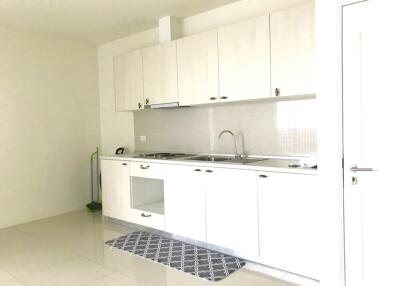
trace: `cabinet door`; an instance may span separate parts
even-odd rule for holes
[[[183,166],[171,165],[165,167],[164,195],[165,205],[165,225],[166,231],[200,241],[206,241],[205,201],[205,194],[204,173],[203,168],[188,166]]]
[[[257,197],[257,184],[256,173],[252,171],[248,171],[229,169],[220,169],[215,168],[206,170],[206,214],[207,236],[207,242],[216,245],[233,250],[240,255],[251,258],[259,255],[258,235],[258,220]]]
[[[260,250],[260,255],[264,264],[313,278],[319,278],[317,271],[318,260],[316,256],[317,252],[318,238],[318,228],[317,220],[320,215],[317,208],[318,203],[317,176],[294,174],[272,173],[259,173],[258,182],[259,212]]]
[[[184,38],[177,41],[178,75],[178,81],[179,99],[180,105],[190,105],[219,102],[218,89],[218,54],[217,31],[212,31]]]
[[[146,104],[156,104],[178,102],[177,75],[176,41],[170,42],[147,48],[142,50],[143,56],[144,92],[144,96]]]
[[[128,162],[108,160],[101,160],[102,188],[103,215],[121,220],[129,221],[131,218],[130,179]]]
[[[122,55],[114,57],[114,73],[116,110],[118,111],[135,110],[143,108],[144,101],[143,100],[143,80],[142,57],[141,50],[135,51]]]
[[[271,43],[271,93],[275,95],[287,96],[291,95],[315,94],[315,81],[314,76],[315,54],[314,9],[314,5],[310,3],[282,11],[275,12],[270,15]]]
[[[270,64],[269,41],[269,19],[267,15],[244,22],[228,26],[218,30],[219,62],[220,90],[220,102],[270,97]]]

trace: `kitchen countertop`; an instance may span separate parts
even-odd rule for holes
[[[289,165],[295,164],[300,165],[300,158],[293,157],[263,156],[264,160],[245,164],[239,163],[223,162],[214,162],[190,160],[190,157],[206,155],[210,154],[195,154],[185,157],[173,159],[158,159],[141,157],[139,153],[133,153],[135,154],[111,155],[100,156],[100,159],[109,160],[118,160],[138,162],[143,162],[167,164],[175,164],[193,166],[216,168],[223,168],[238,169],[271,172],[291,173],[298,174],[317,175],[318,171],[317,169],[308,167],[289,167]],[[227,156],[225,155],[215,155],[218,156]],[[258,156],[248,156],[251,157],[260,157]]]

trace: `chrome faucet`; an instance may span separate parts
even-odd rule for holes
[[[235,134],[232,131],[228,130],[224,130],[219,133],[218,138],[221,139],[222,135],[226,133],[230,134],[232,136],[234,145],[235,153],[235,158],[238,159],[239,159],[243,156],[239,154],[237,147],[237,142]]]

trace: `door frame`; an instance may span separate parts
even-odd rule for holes
[[[346,200],[345,193],[345,179],[346,177],[345,172],[346,172],[344,164],[345,164],[345,157],[346,153],[345,146],[345,134],[344,130],[345,118],[344,110],[345,102],[344,77],[344,9],[347,7],[370,1],[371,0],[360,0],[355,2],[351,1],[350,3],[343,4],[341,8],[341,132],[342,154],[342,195],[343,203],[342,201],[343,221],[343,257],[344,285],[347,285],[348,278],[347,265],[348,258],[347,254],[348,250],[346,243],[346,211],[345,204]]]
[[[320,227],[322,231],[321,240],[321,267],[320,271],[322,285],[342,286],[346,285],[345,278],[344,196],[343,159],[344,152],[343,143],[343,84],[342,39],[343,7],[364,1],[351,0],[316,0],[316,42],[317,72],[317,97],[319,118],[318,139],[318,174],[323,195],[320,197],[322,218]]]

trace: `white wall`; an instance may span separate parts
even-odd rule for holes
[[[153,45],[158,43],[158,29],[156,28],[150,30],[99,46],[98,52],[99,74],[100,112],[101,122],[101,145],[103,154],[112,154],[117,147],[122,146],[128,147],[130,151],[135,150],[133,112],[128,112],[124,113],[115,111],[114,85],[113,72],[113,57],[122,53],[144,47]],[[265,14],[269,11],[276,10],[295,5],[299,3],[308,2],[307,0],[243,0],[213,10],[186,18],[182,20],[182,34],[185,36],[205,31]]]
[[[60,39],[21,33],[0,29],[0,188],[0,228],[84,208],[84,204],[89,200],[90,182],[89,156],[99,142],[99,130],[97,66],[96,47]]]

